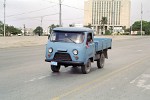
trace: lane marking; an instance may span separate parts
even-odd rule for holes
[[[71,90],[57,96],[51,99],[52,100],[59,100],[59,99],[67,96],[73,93],[81,90],[91,85],[100,81],[104,82],[101,80],[106,80],[108,78],[112,77],[113,75],[117,75],[116,74],[121,72],[129,68],[130,68],[134,67],[132,66],[138,64],[144,61],[150,57],[144,57],[144,58],[137,60],[134,62],[123,67],[122,67],[119,69],[108,74],[101,77],[99,77],[93,80],[81,85],[81,86],[76,87]]]
[[[36,81],[41,80],[50,76],[51,75],[46,75],[44,76],[40,76],[36,78],[33,78],[27,81],[23,81],[26,83],[32,82]]]
[[[144,50],[137,50],[137,52],[142,52]]]
[[[143,89],[142,92],[147,91],[145,90],[150,90],[150,74],[143,74],[137,77],[137,78],[130,82],[132,84],[138,87]]]
[[[135,83],[135,81],[141,76],[139,76],[130,82],[131,84]]]

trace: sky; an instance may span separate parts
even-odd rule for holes
[[[41,17],[42,19],[42,25],[45,29],[46,28],[52,24],[59,24],[59,4],[58,6],[59,0],[6,0],[6,22],[8,25],[12,25],[19,28],[23,28],[24,23],[27,29],[28,28],[34,28],[38,26],[41,26]],[[83,24],[84,14],[84,0],[62,0],[62,22],[63,26],[67,26],[74,23],[81,24],[79,23]],[[140,11],[141,13],[141,3],[142,1],[143,9],[143,20],[150,21],[150,7],[149,9],[150,0],[131,0],[131,23],[132,25],[135,21],[140,20],[141,16]],[[0,0],[0,21],[3,21],[4,19],[4,11],[3,6],[4,0]]]

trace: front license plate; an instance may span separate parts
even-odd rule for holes
[[[52,65],[57,66],[57,62],[52,61],[51,64]]]

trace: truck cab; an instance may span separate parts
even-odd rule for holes
[[[91,66],[91,62],[94,62],[94,60],[98,59],[97,52],[95,48],[94,35],[93,37],[94,33],[95,32],[91,29],[87,28],[77,28],[73,27],[65,28],[59,27],[61,28],[55,28],[51,34],[49,40],[48,38],[48,42],[46,46],[46,57],[45,61],[47,62],[51,62],[51,70],[54,72],[59,72],[61,66],[65,66],[66,67],[70,66],[77,67],[81,67],[82,73],[86,74],[90,72]]]

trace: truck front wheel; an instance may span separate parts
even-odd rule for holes
[[[54,72],[59,72],[60,68],[60,66],[57,66],[51,65],[51,70]]]
[[[89,73],[91,69],[91,63],[90,58],[87,63],[88,64],[86,64],[82,66],[81,67],[82,73],[85,74]]]
[[[100,55],[100,59],[97,60],[97,67],[99,68],[103,68],[104,66],[105,61],[105,57],[103,53]]]

